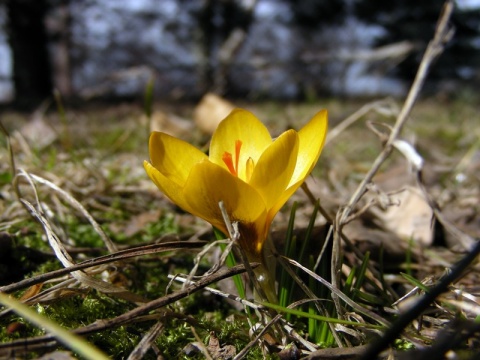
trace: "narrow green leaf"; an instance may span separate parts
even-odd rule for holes
[[[355,280],[356,270],[357,269],[356,267],[352,267],[352,268],[346,280],[345,279],[345,284],[343,290],[344,294],[349,297],[351,297],[352,290],[354,281]]]
[[[308,226],[302,243],[301,248],[299,255],[296,260],[300,262],[301,263],[305,256],[306,249],[308,244],[311,244],[311,238],[315,223],[316,218],[319,208],[319,201],[317,200],[315,204],[314,209],[310,218]],[[310,268],[313,269],[313,266]]]
[[[237,290],[239,295],[242,299],[246,299],[246,293],[245,289],[244,284],[240,275],[235,275],[232,277]],[[226,258],[226,263],[228,267],[232,267],[236,265],[237,265],[237,263],[235,257],[231,251]],[[214,226],[214,234],[217,240],[221,240],[227,238],[225,234],[216,228]],[[227,245],[225,244],[220,244],[220,247],[223,252],[226,249]]]
[[[283,306],[288,306],[291,301],[291,289],[294,283],[293,279],[291,277],[286,270],[282,268],[280,272],[279,283],[279,304]],[[295,259],[294,255],[295,249],[295,240],[293,235],[295,215],[298,204],[294,202],[291,209],[289,221],[286,233],[285,242],[285,256]],[[287,315],[287,320],[289,319],[289,315]]]
[[[273,309],[279,312],[290,314],[301,317],[310,318],[325,322],[342,324],[345,325],[356,326],[374,329],[385,329],[385,326],[364,323],[360,323],[341,319],[337,318],[332,318],[323,316],[316,314],[311,314],[298,310],[288,308],[278,305],[270,303],[262,302],[260,304],[265,307]]]
[[[355,281],[354,287],[354,291],[357,292],[362,286],[365,280],[365,275],[368,265],[369,262],[370,252],[367,251],[363,259],[362,263]]]
[[[400,272],[401,276],[404,277],[404,278],[415,286],[421,289],[426,292],[429,292],[430,290],[430,289],[412,276],[408,274]]]
[[[382,298],[378,297],[378,295],[374,295],[363,292],[359,290],[355,290],[352,294],[352,299],[359,299],[365,302],[376,305],[383,306],[385,303]]]
[[[85,358],[95,360],[108,360],[108,357],[98,349],[82,338],[61,327],[57,324],[34,311],[29,307],[18,301],[0,292],[0,303],[10,308],[18,314],[30,322],[52,334],[62,343],[67,347],[77,352]]]

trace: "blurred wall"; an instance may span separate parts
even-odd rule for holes
[[[48,46],[54,87],[65,96],[78,96],[86,99],[100,97],[136,97],[141,95],[148,80],[155,77],[157,97],[177,99],[197,98],[209,90],[232,97],[291,99],[316,97],[327,94],[356,96],[393,94],[400,95],[405,92],[428,40],[432,34],[442,1],[431,0],[423,12],[412,2],[390,1],[387,6],[367,0],[348,0],[340,1],[318,0],[301,1],[289,0],[160,0],[87,0],[81,1],[49,0],[45,24],[49,35]],[[0,102],[13,98],[14,83],[11,78],[12,63],[5,6],[0,4],[0,78]],[[437,80],[446,82],[463,77],[465,81],[478,81],[478,67],[475,62],[461,65],[463,60],[472,58],[468,52],[460,57],[450,56],[457,65],[448,64],[449,73]],[[477,45],[477,54],[480,48],[480,29],[466,22],[480,18],[461,17],[457,9],[457,20],[464,34],[466,29],[470,38],[463,36],[461,41]],[[404,29],[414,29],[411,35]]]

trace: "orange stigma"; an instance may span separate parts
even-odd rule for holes
[[[224,152],[222,159],[223,161],[226,165],[231,174],[238,176],[238,168],[240,153],[241,148],[242,144],[242,141],[236,139],[235,144],[235,164],[233,160],[232,154],[228,152]]]

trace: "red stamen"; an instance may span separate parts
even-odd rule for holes
[[[222,157],[223,162],[225,163],[228,169],[233,175],[237,176],[237,173],[233,163],[232,154],[228,152],[224,152],[223,156]]]

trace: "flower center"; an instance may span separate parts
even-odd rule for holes
[[[232,175],[239,177],[239,165],[240,153],[242,145],[242,140],[235,140],[235,157],[229,152],[224,152],[222,159],[225,164]],[[246,177],[246,181],[249,182],[253,172],[254,167],[254,163],[253,158],[249,157],[246,163],[246,171],[245,175]]]
[[[232,154],[228,152],[224,152],[222,159],[231,173],[232,174],[238,177],[238,166],[240,154],[242,143],[240,140],[236,140],[235,143],[235,164],[233,161]]]

